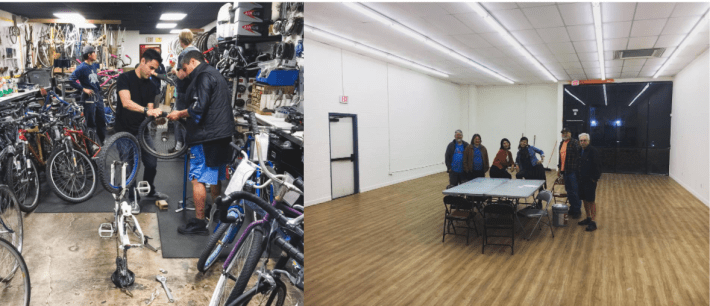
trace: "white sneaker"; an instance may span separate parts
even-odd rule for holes
[[[139,201],[133,201],[131,205],[132,211],[132,215],[133,213],[135,215],[140,214],[141,210],[140,206],[138,202]]]

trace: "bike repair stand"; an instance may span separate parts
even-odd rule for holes
[[[182,200],[177,203],[182,206],[176,210],[175,211],[176,213],[185,210],[190,210],[194,211],[196,209],[193,207],[186,207],[186,191],[188,175],[188,168],[190,149],[188,146],[188,150],[185,152],[184,167],[183,189],[183,193]]]

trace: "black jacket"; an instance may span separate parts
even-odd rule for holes
[[[223,76],[213,67],[203,62],[191,72],[189,76],[192,81],[186,91],[186,100],[189,106],[187,109],[190,116],[187,121],[186,128],[187,131],[186,140],[187,145],[193,145],[224,138],[231,137],[235,130],[235,126],[230,101],[228,86]]]
[[[447,147],[445,155],[445,163],[447,168],[447,172],[451,170],[451,164],[453,160],[453,155],[455,151],[456,144],[456,140],[454,139]],[[468,147],[468,143],[464,141],[462,141],[464,149]]]
[[[590,178],[595,181],[600,179],[601,175],[602,161],[600,151],[592,146],[590,144],[584,151],[581,155],[580,160],[580,177],[583,179]]]

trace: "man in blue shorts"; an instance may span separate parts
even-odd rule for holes
[[[190,166],[189,179],[192,183],[196,217],[189,220],[187,224],[178,227],[178,233],[186,235],[208,235],[205,219],[206,184],[211,184],[211,194],[213,199],[219,196],[221,192],[221,186],[220,181],[226,179],[226,164],[231,161],[232,151],[230,144],[232,135],[235,129],[234,120],[231,109],[229,92],[227,82],[218,70],[205,63],[202,53],[198,51],[190,51],[179,60],[178,67],[188,74],[191,81],[185,92],[185,98],[188,106],[186,110],[174,111],[167,116],[171,120],[177,120],[181,118],[186,118],[186,143],[190,147]]]

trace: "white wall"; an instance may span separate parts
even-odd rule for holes
[[[331,200],[329,148],[329,131],[328,113],[342,113],[357,114],[358,125],[360,190],[362,192],[446,170],[443,164],[445,147],[452,140],[455,129],[465,129],[468,103],[468,93],[465,87],[433,77],[311,40],[305,40],[305,45],[310,59],[318,59],[318,65],[310,65],[306,73],[305,105],[306,129],[305,176],[308,180],[305,203],[311,205]],[[337,101],[340,95],[348,95],[349,104],[341,104]]]
[[[710,197],[709,180],[709,154],[708,140],[710,140],[708,129],[710,95],[708,88],[710,81],[709,75],[710,67],[708,50],[702,54],[676,75],[673,83],[672,108],[670,166],[670,176],[708,206]]]
[[[170,42],[179,34],[139,34],[139,31],[126,31],[124,47],[126,54],[132,58],[131,67],[140,62],[139,53],[139,44],[161,44],[161,55],[163,58],[163,65],[169,65],[167,59]],[[152,42],[146,42],[147,38],[152,38]],[[157,38],[161,38],[162,42],[155,42]]]
[[[559,135],[558,123],[562,120],[558,102],[558,84],[542,84],[540,85],[481,86],[469,86],[469,98],[470,130],[465,140],[470,142],[472,134],[477,133],[481,135],[482,143],[488,150],[490,163],[499,149],[501,138],[508,138],[511,142],[511,152],[515,157],[519,140],[523,134],[529,138],[529,145],[535,141],[535,146],[545,152],[546,158],[543,166],[547,166],[551,157],[555,159],[549,164],[549,168],[556,168],[557,162],[557,153],[552,156],[552,150]]]

